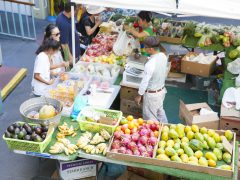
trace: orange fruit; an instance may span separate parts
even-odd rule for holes
[[[133,129],[134,127],[134,123],[132,122],[128,122],[128,127],[129,129]]]
[[[138,124],[141,125],[143,124],[144,120],[141,118],[138,119]]]
[[[154,135],[157,139],[159,135],[159,131],[154,131]]]
[[[130,134],[131,133],[130,129],[126,129],[125,132],[125,134]]]
[[[121,131],[121,126],[118,126],[115,131]]]
[[[131,121],[135,118],[131,115],[128,115],[127,118],[128,121]]]

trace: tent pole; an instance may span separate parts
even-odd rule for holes
[[[75,47],[75,42],[76,44],[75,39],[75,21],[74,10],[74,6],[71,6],[71,19],[72,33],[72,53],[73,61],[73,65],[74,67],[76,62]]]

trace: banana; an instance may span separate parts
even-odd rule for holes
[[[91,139],[90,144],[95,144],[93,145],[98,144],[102,142],[106,142],[105,141],[103,137],[98,134],[100,133],[96,133],[92,140]]]
[[[101,135],[105,140],[109,140],[111,137],[109,133],[104,129],[103,128],[100,132]]]

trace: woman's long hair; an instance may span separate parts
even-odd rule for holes
[[[139,17],[143,20],[147,20],[145,21],[149,23],[150,21],[151,23],[152,17],[152,13],[149,11],[141,11],[138,13],[138,17]]]
[[[60,46],[60,42],[57,41],[50,38],[48,38],[44,40],[41,46],[37,49],[36,53],[37,55],[42,52],[45,51],[49,50],[51,49],[55,51],[56,49],[56,51],[59,50]]]
[[[52,34],[52,30],[58,27],[54,24],[48,24],[45,29],[44,36],[44,37],[43,41],[47,39],[48,38],[50,38]]]

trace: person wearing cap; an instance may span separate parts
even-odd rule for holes
[[[93,37],[95,37],[99,31],[99,27],[102,22],[102,21],[99,15],[101,15],[99,14],[105,10],[105,8],[104,7],[96,6],[86,6],[86,11],[82,16],[80,20],[76,25],[77,30],[81,35],[81,48],[83,52],[91,42]],[[83,53],[82,51],[81,53]]]
[[[144,75],[138,90],[138,96],[134,98],[136,102],[139,106],[143,95],[143,118],[146,120],[157,120],[164,123],[168,122],[167,119],[165,112],[163,108],[163,104],[166,93],[167,92],[165,88],[165,81],[167,73],[167,58],[165,54],[161,52],[159,52],[159,47],[160,41],[158,36],[150,36],[146,38],[145,38],[143,42],[144,43],[146,52],[151,55],[144,68]]]

